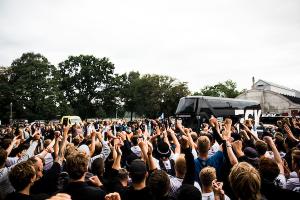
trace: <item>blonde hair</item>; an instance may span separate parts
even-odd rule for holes
[[[206,167],[202,169],[199,176],[201,183],[204,187],[211,187],[212,185],[212,181],[216,179],[216,172],[215,168],[211,167]]]
[[[184,176],[186,172],[186,161],[184,155],[185,154],[180,154],[176,160],[175,163],[175,170],[179,175],[183,175]]]
[[[226,118],[224,121],[224,124],[232,124],[232,120],[230,118]]]
[[[208,137],[206,136],[200,136],[197,141],[197,145],[199,153],[207,153],[210,147],[210,141]]]
[[[236,164],[232,169],[230,173],[229,178],[230,185],[234,193],[239,199],[246,200],[256,200],[260,199],[261,195],[260,194],[261,183],[261,179],[258,171],[251,165],[245,162],[241,162],[241,163]]]

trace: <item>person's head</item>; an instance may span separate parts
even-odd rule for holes
[[[75,144],[70,143],[66,145],[66,147],[64,157],[66,158],[71,155],[77,154],[78,153],[78,149],[73,145]]]
[[[124,168],[122,168],[118,170],[118,175],[119,179],[122,184],[122,185],[126,187],[128,183],[129,178],[129,174],[127,170]]]
[[[99,178],[103,177],[104,171],[104,161],[102,157],[100,157],[96,159],[92,162],[91,169],[91,171],[93,174],[98,176],[98,178]]]
[[[273,182],[278,175],[279,175],[280,171],[278,166],[276,162],[272,159],[264,157],[260,159],[259,168],[259,170],[261,178],[270,182]]]
[[[284,139],[282,135],[278,134],[276,134],[275,137],[275,142],[274,142],[279,152],[285,152],[286,150],[284,144]]]
[[[195,186],[187,184],[184,184],[179,188],[177,196],[177,200],[198,200],[202,199],[202,195],[200,191]]]
[[[99,155],[102,151],[102,147],[103,147],[101,142],[98,142],[98,140],[95,144],[95,150],[94,155]]]
[[[255,148],[257,152],[259,155],[260,156],[266,155],[265,154],[268,148],[267,144],[263,141],[259,140],[255,143]]]
[[[156,197],[162,197],[167,195],[169,190],[170,190],[170,180],[166,172],[162,170],[157,170],[152,173],[151,174],[148,179],[148,186],[152,192]]]
[[[76,180],[80,179],[84,176],[88,169],[88,158],[84,155],[80,153],[76,154],[74,154],[67,157],[66,166],[66,170],[68,173],[71,179]]]
[[[200,178],[201,183],[203,187],[212,187],[212,181],[216,179],[216,172],[215,168],[211,167],[206,167],[202,169],[199,176]]]
[[[232,125],[232,120],[230,118],[226,118],[224,121],[224,124]]]
[[[171,156],[171,152],[169,144],[168,144],[165,142],[158,142],[156,150],[157,151],[157,155],[159,159],[167,159]]]
[[[252,121],[250,119],[246,119],[245,121],[245,125],[251,130],[252,126]]]
[[[13,167],[9,174],[9,178],[10,182],[17,192],[24,190],[27,187],[33,185],[36,179],[36,174],[35,169],[31,162],[22,162]]]
[[[177,159],[176,159],[174,168],[175,168],[176,175],[180,177],[184,177],[184,176],[186,172],[186,161],[183,154],[180,154]]]
[[[138,141],[139,137],[138,135],[134,135],[131,139],[131,141],[133,145],[133,146],[137,146],[138,145]]]
[[[90,157],[90,151],[89,147],[85,144],[81,145],[78,147],[78,150],[79,152],[87,157]]]
[[[140,159],[136,159],[132,161],[129,167],[129,176],[131,177],[132,181],[133,184],[137,184],[141,183],[145,181],[147,176],[147,169],[146,165],[144,161]]]
[[[261,194],[260,196],[261,179],[259,173],[254,167],[249,164],[245,162],[241,162],[233,166],[229,175],[229,179],[230,185],[236,197],[242,200],[256,200],[260,199]]]
[[[200,136],[197,141],[197,145],[199,153],[207,153],[209,151],[210,145],[210,141],[208,137],[206,136]]]
[[[0,147],[0,168],[2,168],[5,164],[7,158],[7,154],[6,150]]]
[[[51,140],[50,139],[46,139],[44,142],[44,148],[47,148],[51,142]]]
[[[40,157],[36,156],[32,157],[27,161],[29,162],[33,165],[31,166],[34,166],[36,174],[36,178],[37,180],[41,178],[43,175],[43,168],[44,166],[43,161]]]
[[[292,153],[292,170],[300,170],[300,150],[294,150]]]

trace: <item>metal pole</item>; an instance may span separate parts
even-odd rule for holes
[[[12,105],[13,105],[11,101],[10,106],[10,124],[12,124]]]
[[[115,117],[117,120],[118,108],[116,108],[116,109],[116,117]]]

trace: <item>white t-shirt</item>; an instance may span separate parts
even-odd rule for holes
[[[291,190],[298,191],[298,189],[300,186],[299,178],[297,172],[294,171],[290,173],[290,177],[287,179],[286,188],[286,189]]]
[[[215,198],[214,197],[214,193],[212,192],[208,193],[202,193],[202,200],[214,200]],[[230,200],[230,199],[226,194],[225,196],[225,200]]]
[[[179,155],[178,153],[174,154],[175,153],[172,153],[169,159],[165,161],[163,161],[164,164],[166,169],[169,170],[171,169],[171,165],[170,161],[171,159],[175,162],[177,159]],[[156,163],[157,169],[159,170],[161,169],[159,164],[159,160],[155,158],[153,158]]]

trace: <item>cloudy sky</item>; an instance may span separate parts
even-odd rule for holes
[[[197,0],[193,1],[161,0],[144,1],[140,0],[121,0],[117,1],[83,0],[0,0],[0,65],[8,66],[16,58],[20,57],[22,53],[31,51],[40,53],[47,57],[52,64],[56,64],[66,59],[69,55],[92,54],[97,57],[109,57],[116,67],[116,72],[121,73],[137,70],[144,74],[151,73],[169,75],[181,81],[187,81],[191,90],[196,91],[204,86],[218,83],[230,79],[237,82],[239,89],[250,88],[252,75],[256,80],[262,79],[296,89],[300,91],[300,0],[255,0],[217,1]]]

